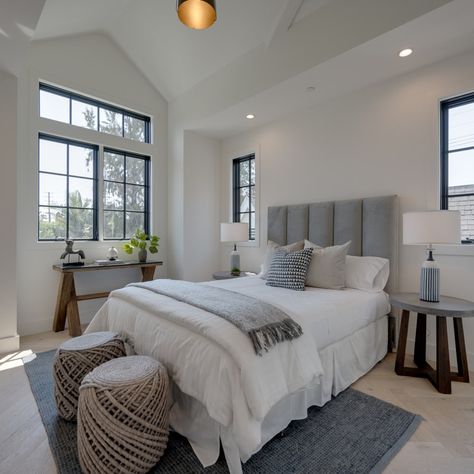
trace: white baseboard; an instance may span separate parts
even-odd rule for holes
[[[436,346],[433,344],[427,343],[426,348],[426,356],[429,361],[436,361]],[[452,367],[456,367],[456,353],[454,348],[450,347],[449,351],[450,363]],[[407,339],[407,346],[406,353],[413,355],[414,353],[414,343],[415,343],[414,339]],[[468,365],[471,371],[474,370],[474,353],[467,351]]]
[[[21,336],[25,336],[34,335],[46,332],[52,331],[53,319],[45,319],[33,321],[18,321],[18,331]],[[91,321],[95,314],[95,312],[82,311],[80,314],[80,318],[81,324],[87,324]],[[67,320],[66,322],[66,329],[67,327]]]
[[[16,335],[7,337],[3,338],[0,338],[0,353],[12,352],[18,350],[20,346],[20,339],[19,335]]]

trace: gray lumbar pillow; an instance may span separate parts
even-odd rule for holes
[[[313,249],[313,255],[307,275],[306,284],[307,286],[339,290],[344,288],[345,282],[346,256],[351,243],[350,241],[342,245],[333,246],[324,248],[305,240],[304,245],[305,249],[309,248]]]
[[[284,246],[281,246],[273,241],[269,240],[267,246],[265,257],[263,262],[261,266],[261,271],[258,276],[259,276],[263,279],[267,279],[267,274],[272,262],[274,256],[277,250],[281,250],[287,253],[296,252],[294,251],[302,250],[305,242],[301,241]]]

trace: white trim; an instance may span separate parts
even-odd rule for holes
[[[16,351],[19,349],[20,345],[20,338],[18,334],[15,335],[2,338],[0,338],[0,354],[3,353],[9,352]]]
[[[254,154],[255,158],[255,241],[239,242],[237,247],[260,247],[260,180],[261,161],[260,158],[260,147],[258,144],[257,146],[232,152],[225,159],[226,161],[225,166],[227,177],[228,189],[227,193],[228,197],[228,204],[226,214],[226,218],[227,222],[232,222],[233,208],[233,200],[232,163],[234,159]]]

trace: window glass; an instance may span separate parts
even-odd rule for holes
[[[50,240],[71,238],[76,239],[96,239],[95,216],[97,211],[96,202],[96,189],[95,162],[97,158],[97,147],[79,144],[68,140],[39,135],[39,178],[38,239],[43,240]]]
[[[100,131],[106,133],[119,136],[123,136],[123,114],[104,108],[100,108]]]
[[[76,100],[72,100],[72,112],[71,114],[72,124],[78,126],[95,130],[97,130],[98,126],[98,107],[94,105],[82,101]]]
[[[234,222],[241,222],[249,224],[249,240],[255,240],[255,214],[256,210],[255,189],[255,155],[250,155],[233,160],[233,218]]]
[[[441,169],[442,209],[459,210],[461,216],[461,238],[466,243],[474,243],[474,94],[452,99],[442,102],[441,107],[442,134]]]
[[[145,142],[145,125],[146,127],[145,121],[140,119],[125,115],[124,118],[124,137],[141,142]]]
[[[40,90],[40,115],[41,117],[50,119],[66,123],[69,123],[70,119],[70,102],[69,98],[58,94],[54,94],[46,91]]]

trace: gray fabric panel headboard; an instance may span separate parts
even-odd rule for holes
[[[309,240],[321,246],[327,246],[341,244],[352,240],[349,254],[359,256],[377,256],[389,259],[391,271],[386,291],[391,292],[398,291],[398,196],[385,196],[379,197],[299,205],[268,207],[268,239],[283,245],[305,239]]]

